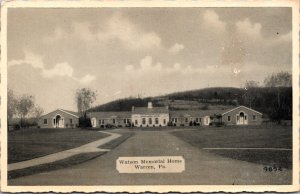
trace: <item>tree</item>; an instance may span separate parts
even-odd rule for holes
[[[20,96],[16,96],[13,91],[14,90],[8,89],[7,98],[7,116],[9,124],[9,125],[15,123],[10,119],[15,118],[16,118],[20,119],[19,123],[19,127],[24,127],[29,125],[33,125],[37,124],[37,123],[44,111],[41,107],[35,104],[35,97],[29,94],[24,94]]]
[[[16,105],[17,114],[19,115],[20,119],[20,126],[23,127],[23,122],[27,115],[31,112],[34,107],[34,101],[35,101],[33,96],[24,94],[17,100],[17,107]]]
[[[265,86],[270,88],[272,90],[276,89],[276,96],[272,102],[273,102],[273,104],[272,111],[270,115],[271,119],[276,120],[279,124],[283,118],[287,117],[291,119],[292,109],[292,98],[288,97],[292,94],[288,94],[285,89],[285,88],[293,86],[292,85],[292,77],[291,73],[287,72],[278,72],[280,73],[270,75],[264,80]]]
[[[259,86],[259,82],[252,80],[248,81],[246,81],[245,86],[245,92],[243,96],[243,100],[245,104],[251,108],[253,104],[256,99],[257,95],[257,89]]]
[[[36,105],[35,106],[31,111],[31,116],[35,119],[33,120],[37,123],[40,118],[44,112],[44,111],[40,106]]]
[[[14,118],[13,117],[16,113],[17,110],[16,110],[18,102],[14,94],[13,90],[9,89],[8,88],[7,99],[7,115],[8,119]]]
[[[85,117],[86,110],[88,110],[96,99],[97,95],[95,91],[94,91],[89,88],[81,88],[76,91],[75,97],[76,105],[77,103],[78,113],[79,113],[81,117]]]
[[[291,87],[292,85],[292,77],[291,73],[282,71],[276,74],[272,74],[272,75],[267,77],[264,81],[266,87]]]
[[[247,88],[252,88],[259,87],[259,82],[252,80],[248,81],[247,80],[245,84],[245,88],[249,89]]]

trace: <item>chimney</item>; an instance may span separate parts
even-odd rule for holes
[[[135,107],[133,105],[132,107],[132,111],[134,111]]]
[[[153,102],[148,102],[148,109],[152,109],[153,108],[152,103]]]

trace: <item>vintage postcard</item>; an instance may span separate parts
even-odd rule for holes
[[[271,1],[258,0],[234,1],[212,1],[2,1],[1,6],[1,192],[93,192],[97,191],[112,192],[212,192],[221,191],[228,192],[257,191],[290,192],[299,190],[299,6],[297,0]]]

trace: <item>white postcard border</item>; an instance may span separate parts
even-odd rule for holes
[[[231,0],[227,0],[220,1],[216,0],[194,1],[162,1],[157,1],[70,1],[5,1],[1,3],[1,92],[1,191],[8,192],[70,192],[74,191],[81,192],[94,192],[98,191],[113,192],[143,192],[147,191],[156,192],[194,192],[198,191],[205,192],[215,192],[219,191],[232,192],[252,191],[254,192],[271,191],[286,192],[297,191],[299,188],[299,40],[299,3],[297,0],[289,1],[284,0],[262,1],[255,1],[251,0],[245,1]],[[293,185],[244,185],[240,186],[236,185],[148,185],[100,186],[8,186],[7,183],[7,98],[7,8],[20,8],[22,7],[27,8],[71,8],[114,7],[291,7],[293,11]]]

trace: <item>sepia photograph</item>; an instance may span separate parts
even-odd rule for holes
[[[141,191],[169,192],[174,191],[295,191],[299,189],[299,115],[299,31],[299,6],[297,1],[256,1],[259,3],[224,3],[217,1],[210,5],[198,2],[129,2],[123,1],[90,3],[86,2],[7,2],[2,2],[1,13],[1,107],[1,191],[120,191],[134,192]]]

